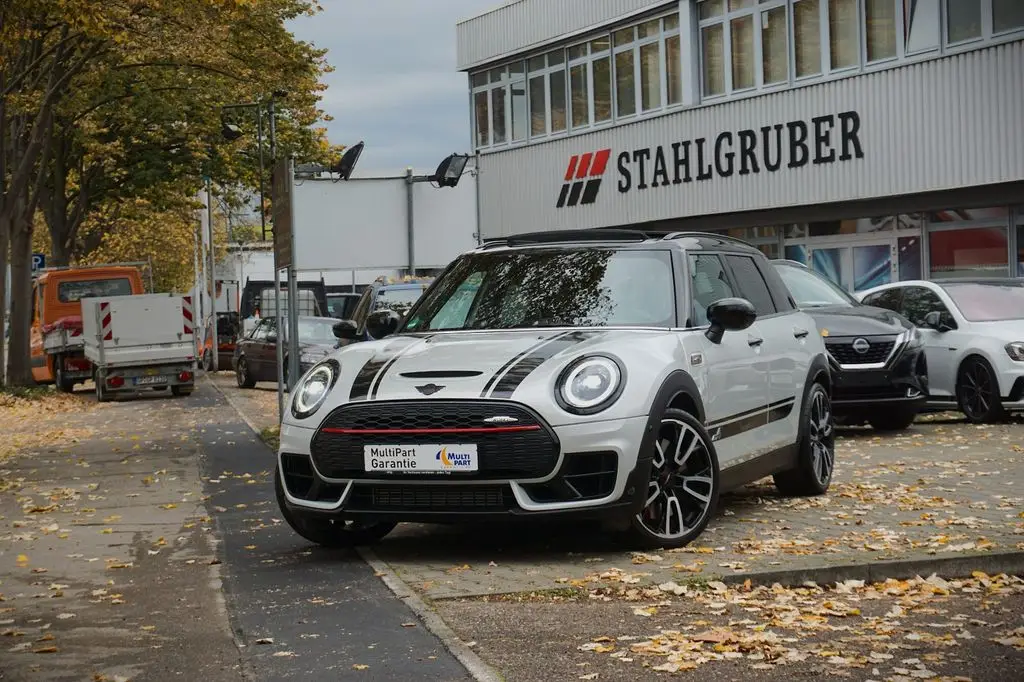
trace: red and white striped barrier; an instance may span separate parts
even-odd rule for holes
[[[109,302],[100,302],[100,310],[102,319],[101,330],[103,340],[112,340],[112,317],[109,308]]]
[[[191,296],[184,296],[182,309],[184,321],[184,334],[189,335],[194,334],[194,315]]]

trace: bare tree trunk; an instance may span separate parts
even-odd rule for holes
[[[12,386],[31,386],[35,384],[31,371],[30,343],[32,304],[31,256],[32,252],[32,218],[24,211],[18,211],[18,215],[13,222],[10,236],[11,256],[11,308],[9,354],[7,361],[7,385]]]

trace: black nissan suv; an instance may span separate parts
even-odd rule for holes
[[[847,425],[869,424],[879,431],[898,431],[909,427],[927,399],[927,364],[919,330],[904,317],[892,311],[862,304],[834,283],[798,262],[776,259],[773,264],[785,283],[798,307],[813,317],[825,343],[833,376],[833,405],[837,422]]]

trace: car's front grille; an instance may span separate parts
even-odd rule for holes
[[[508,486],[486,485],[446,485],[442,484],[404,485],[374,485],[356,484],[346,505],[346,510],[352,512],[390,511],[395,512],[455,512],[470,513],[507,511],[515,504]]]
[[[885,362],[889,357],[895,345],[895,339],[891,337],[857,337],[859,338],[826,339],[826,348],[835,360],[842,365],[876,364]],[[858,350],[855,346],[856,342],[862,338],[868,345],[866,349]]]
[[[367,473],[364,469],[364,445],[388,446],[473,444],[477,446],[478,468],[476,472],[438,473],[447,478],[540,478],[550,474],[558,461],[560,449],[555,434],[540,417],[524,406],[515,403],[500,401],[424,400],[420,401],[367,402],[344,405],[327,416],[311,443],[311,454],[318,470],[328,478],[353,479],[382,476],[381,472]],[[386,473],[389,479],[422,480],[432,474]]]

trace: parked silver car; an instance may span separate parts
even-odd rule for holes
[[[779,490],[792,495],[824,494],[832,477],[834,450],[829,371],[824,345],[813,319],[798,310],[774,268],[758,250],[728,237],[695,233],[652,234],[634,230],[591,230],[524,235],[490,242],[456,259],[402,319],[388,310],[373,314],[367,324],[375,341],[350,345],[332,353],[300,379],[283,422],[276,482],[278,501],[287,522],[304,538],[325,545],[371,542],[384,536],[400,521],[448,521],[489,516],[597,516],[630,535],[636,547],[679,547],[697,537],[706,526],[721,492],[773,474]],[[353,325],[342,322],[335,328],[340,337],[356,334]]]

